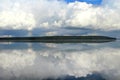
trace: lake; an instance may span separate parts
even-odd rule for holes
[[[0,43],[0,78],[4,80],[28,80],[42,80],[40,79],[47,80],[54,80],[52,79],[59,80],[105,80],[115,78],[119,78],[119,71],[120,61],[119,63],[120,57],[120,47],[119,40],[116,41],[107,43],[65,43],[61,44],[45,43],[9,43],[11,42],[5,43]],[[19,37],[26,36],[47,36],[62,35],[62,36],[66,35],[70,35],[74,36],[79,35],[97,35],[108,36],[112,37],[119,38],[120,31],[105,31],[95,30],[83,28],[79,28],[67,27],[69,28],[51,29],[35,29],[30,32],[25,30],[1,30],[0,33],[1,36],[15,36]]]

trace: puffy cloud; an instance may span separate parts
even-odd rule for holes
[[[119,23],[120,19],[117,18],[120,16],[119,13],[120,11],[119,10],[115,10],[110,8],[104,7],[94,7],[91,5],[89,5],[85,3],[73,3],[69,6],[72,8],[72,13],[73,11],[72,17],[67,20],[67,24],[69,24],[69,26],[83,27],[88,28],[95,29],[110,30],[115,30],[120,28],[119,25],[120,25]]]
[[[3,29],[26,29],[30,30],[35,27],[36,22],[34,18],[34,15],[32,13],[25,11],[19,2],[11,2],[13,1],[9,2],[9,0],[4,0],[6,1],[2,1],[4,2],[0,4],[2,4],[0,11],[0,28]],[[8,5],[8,7],[5,6]]]
[[[35,28],[35,22],[34,18],[32,14],[26,13],[22,11],[4,11],[0,13],[0,25],[1,27],[0,28],[5,29],[26,29],[31,30],[34,26]]]
[[[1,28],[5,28],[20,29],[29,29],[42,27],[43,28],[51,28],[62,27],[66,27],[70,26],[75,27],[95,29],[108,30],[119,30],[120,28],[120,18],[119,20],[120,15],[119,4],[119,0],[113,0],[107,1],[109,0],[103,0],[103,4],[99,5],[100,6],[95,6],[91,4],[88,4],[84,2],[78,2],[70,3],[68,4],[62,1],[56,0],[48,1],[50,0],[38,0],[34,1],[30,0],[25,0],[17,1],[19,0],[8,1],[10,0],[6,0],[1,2],[1,4],[2,4],[0,8],[1,8],[0,13],[1,14],[0,18],[0,22]],[[8,7],[4,6],[7,5],[8,5]]]
[[[60,28],[63,27],[71,27],[88,28],[92,29],[111,30],[120,30],[120,17],[119,0],[104,0],[104,1],[101,5],[97,6],[93,6],[92,4],[88,4],[83,2],[79,2],[71,3],[67,4],[62,1],[52,0],[53,1],[45,0],[20,0],[22,1],[14,0],[1,0],[0,7],[0,29],[25,29],[30,30],[34,28],[53,28],[57,29],[58,26],[60,30]],[[85,76],[88,74],[92,74],[92,72],[97,72],[102,74],[106,79],[111,80],[119,80],[120,73],[119,70],[120,63],[119,61],[120,53],[120,49],[106,48],[104,49],[99,50],[97,49],[93,50],[68,52],[55,50],[53,51],[49,50],[37,51],[37,52],[30,50],[26,50],[20,51],[22,50],[5,51],[1,51],[0,56],[0,77],[22,77],[29,77],[27,78],[34,77],[44,78],[49,77],[55,77],[63,75],[72,75],[78,77]],[[53,32],[48,32],[44,35],[54,35],[59,34],[55,31]],[[56,45],[52,44],[46,44],[46,46],[51,47],[57,47]]]

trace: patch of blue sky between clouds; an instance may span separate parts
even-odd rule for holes
[[[75,2],[75,1],[86,2],[86,3],[96,5],[100,5],[102,2],[102,0],[64,0],[68,3]]]

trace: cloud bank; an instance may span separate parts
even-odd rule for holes
[[[1,0],[0,7],[0,29],[22,29],[31,30],[35,28],[49,29],[70,27],[81,28],[86,28],[98,30],[120,30],[120,13],[120,9],[119,4],[120,0],[104,0],[102,4],[98,6],[95,6],[91,4],[88,4],[84,2],[78,2],[70,3],[68,4],[63,1],[51,0],[53,1],[45,0]],[[0,78],[6,78],[8,79],[12,77],[18,78],[23,77],[34,78],[39,77],[37,78],[56,77],[54,78],[65,75],[69,75],[79,77],[86,76],[87,74],[91,74],[95,72],[96,72],[100,73],[103,77],[109,80],[120,80],[120,73],[119,69],[120,65],[119,59],[120,55],[120,50],[118,49],[110,48],[106,48],[104,49],[96,49],[92,50],[67,52],[66,51],[48,50],[34,51],[30,49],[31,50],[1,50],[0,55]],[[56,32],[49,32],[45,35],[55,35],[58,33]],[[46,46],[51,47],[56,47],[56,45],[52,44],[46,44]]]
[[[0,4],[0,28],[3,29],[26,29],[30,30],[34,28],[48,28],[67,27],[73,27],[88,28],[92,29],[109,30],[119,30],[120,28],[120,11],[119,6],[120,0],[103,0],[103,2],[101,5],[97,6],[91,5],[93,4],[88,4],[84,2],[78,2],[70,3],[68,4],[63,1],[59,0],[50,0],[52,1],[46,0],[34,0],[36,1],[28,0],[20,0],[22,1],[16,0],[11,0],[13,1],[7,0],[2,0]]]

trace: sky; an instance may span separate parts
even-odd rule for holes
[[[30,0],[31,1],[20,0],[22,1],[15,0],[9,1],[11,0],[3,0],[0,4],[1,5],[0,8],[0,29],[20,29],[31,30],[37,28],[62,28],[70,26],[76,28],[87,28],[97,30],[102,30],[106,31],[115,30],[119,30],[120,23],[118,22],[120,21],[119,16],[119,3],[117,3],[117,0],[113,0],[107,1],[109,0],[103,0],[102,2],[94,0],[89,1],[87,0],[78,1],[67,3],[65,1],[61,0],[51,0],[53,1],[45,0],[46,1],[38,0],[34,1]],[[99,2],[99,6],[98,3],[98,2]],[[68,0],[67,2],[69,2]],[[96,5],[97,3],[97,7]],[[9,16],[10,15],[12,16]]]
[[[19,0],[1,0],[0,5],[0,34],[5,35],[4,34],[8,35],[17,36],[28,36],[30,32],[35,35],[40,36],[44,36],[65,35],[104,35],[116,37],[120,37],[120,9],[119,4],[120,6],[120,0],[79,0],[75,1],[71,0]],[[0,78],[6,78],[8,79],[12,77],[18,78],[23,77],[31,78],[32,77],[36,77],[41,79],[43,78],[54,77],[54,78],[63,76],[64,75],[73,76],[76,78],[81,77],[85,77],[88,75],[92,75],[93,73],[97,73],[107,80],[120,80],[120,69],[119,71],[120,63],[120,45],[118,41],[113,43],[97,44],[26,44],[13,43],[5,44],[0,44]]]
[[[102,0],[65,0],[67,3],[68,1],[68,3],[77,1],[91,3],[89,4],[100,5],[102,2]]]

